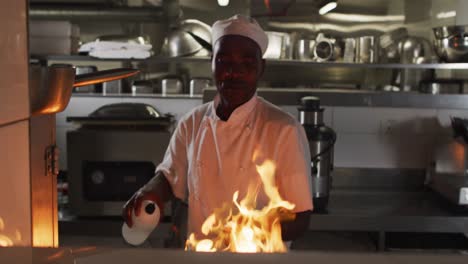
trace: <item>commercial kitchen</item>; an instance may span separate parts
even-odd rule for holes
[[[0,263],[149,263],[160,260],[175,263],[237,262],[255,263],[289,262],[354,263],[466,263],[468,259],[468,13],[468,1],[460,0],[167,0],[1,0],[0,5],[0,202]],[[136,246],[123,237],[122,205],[142,186],[151,179],[162,160],[178,122],[194,108],[213,100],[217,94],[212,71],[212,23],[239,14],[253,17],[267,34],[269,45],[263,57],[266,61],[265,71],[258,83],[257,94],[297,119],[306,132],[310,153],[311,174],[309,187],[314,205],[307,231],[280,253],[194,252],[169,235],[180,219],[173,215],[180,203],[174,201],[165,205],[158,225],[145,231],[148,237]],[[242,205],[236,204],[238,213],[242,214]]]

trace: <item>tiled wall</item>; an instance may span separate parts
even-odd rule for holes
[[[353,168],[411,168],[422,169],[426,167],[431,160],[433,148],[437,141],[444,138],[451,137],[450,118],[454,116],[468,118],[468,110],[446,109],[389,108],[381,107],[325,107],[324,121],[326,125],[332,127],[338,135],[335,151],[335,166],[340,167]],[[297,117],[297,109],[291,106],[281,107]]]

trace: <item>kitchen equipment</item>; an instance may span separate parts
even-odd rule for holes
[[[317,37],[315,46],[314,47],[314,57],[318,62],[331,61],[337,60],[341,55],[341,47],[337,44],[335,39],[330,38],[326,37],[321,33],[319,33]]]
[[[137,190],[154,176],[155,168],[162,160],[173,130],[174,120],[172,116],[159,113],[153,106],[140,103],[120,103],[102,106],[88,116],[80,117],[67,117],[67,121],[80,125],[79,129],[68,131],[67,137],[68,174],[71,213],[87,216],[116,216],[121,215],[122,206]]]
[[[345,44],[344,47],[343,62],[350,63],[351,63],[355,62],[356,54],[356,39],[354,38],[348,38],[344,39],[344,41]]]
[[[39,65],[31,65],[29,80],[34,85],[30,85],[31,105],[31,113],[34,115],[56,113],[64,110],[70,99],[72,91],[74,87],[80,87],[108,81],[116,80],[129,77],[137,74],[140,70],[130,69],[114,69],[78,75],[75,76],[75,70],[72,65],[66,64],[55,64],[48,67],[44,67]]]
[[[468,144],[468,119],[456,117],[452,117],[451,122],[452,136],[439,137],[434,150],[433,161],[428,170],[428,175],[426,182],[433,190],[441,195],[457,206],[468,208]]]
[[[200,21],[192,19],[187,20],[183,20],[177,27],[172,29],[168,34],[163,44],[161,53],[166,56],[170,57],[191,56],[205,56],[209,55],[212,49],[211,44],[211,27]]]
[[[468,36],[467,32],[468,26],[466,25],[457,25],[455,26],[446,26],[433,28],[433,32],[435,37],[434,46],[436,53],[441,60],[445,62],[468,62]]]
[[[88,65],[90,66],[76,66],[75,69],[75,75],[78,75],[91,73],[96,72],[98,71],[96,66],[92,65]],[[78,93],[94,93],[96,90],[96,85],[85,85],[87,86],[75,87],[73,90],[73,92]]]
[[[123,93],[123,85],[124,87],[122,80],[114,80],[116,81],[112,81],[104,82],[102,85],[102,93],[103,95],[112,94],[119,94]]]
[[[291,50],[291,41],[289,33],[280,32],[266,31],[268,38],[268,46],[263,57],[271,59],[291,59],[292,55]]]
[[[206,78],[194,78],[190,80],[190,96],[196,95],[200,95],[203,93],[203,89],[205,89],[211,86],[211,80]]]
[[[401,39],[399,45],[400,63],[405,63],[418,64],[432,62],[432,54],[433,56],[432,48],[429,41],[424,38],[412,36]]]
[[[465,81],[460,79],[434,79],[432,80],[424,80],[420,82],[420,92],[424,93],[435,94],[461,94],[463,93],[464,85]]]
[[[301,99],[301,106],[298,108],[299,112],[299,119],[305,130],[309,143],[311,158],[312,193],[314,206],[314,211],[319,212],[324,212],[327,208],[331,186],[331,172],[333,168],[333,150],[336,139],[336,133],[330,128],[323,123],[323,113],[324,109],[320,107],[320,101],[318,97],[306,96]]]
[[[135,82],[134,80],[131,88],[132,94],[132,95],[143,94],[151,94],[154,92],[153,83],[152,81],[148,80],[135,80]]]
[[[377,46],[376,38],[373,36],[360,36],[362,37],[358,37],[355,43],[356,47],[355,62],[360,63],[373,63],[377,62],[378,53],[377,49],[378,45]]]
[[[432,48],[430,44],[426,39],[419,37],[410,36],[402,39],[398,44],[399,50],[400,63],[405,64],[416,64],[427,63],[432,62]],[[425,69],[409,69],[405,68],[400,70],[399,75],[399,85],[402,91],[406,91],[417,90],[421,80],[425,80],[429,78],[433,75],[431,70]]]
[[[385,63],[396,63],[400,62],[400,56],[399,45],[400,41],[408,36],[407,28],[397,28],[397,29],[387,32],[383,34],[379,37],[379,56],[378,61]]]
[[[162,78],[161,85],[162,95],[175,94],[180,94],[183,92],[183,88],[182,81],[178,78],[164,78],[163,80]]]
[[[300,39],[297,41],[295,54],[295,58],[299,60],[304,61],[313,60],[314,56],[314,49],[316,42],[314,39],[310,39],[304,38],[306,39]]]

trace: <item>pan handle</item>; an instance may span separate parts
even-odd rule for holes
[[[73,87],[78,87],[95,84],[105,82],[117,80],[126,78],[130,77],[139,73],[140,71],[136,69],[126,68],[116,68],[118,69],[113,69],[95,72],[84,74],[77,75],[74,82]]]

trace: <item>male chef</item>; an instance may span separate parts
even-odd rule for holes
[[[182,117],[171,139],[163,160],[157,167],[154,178],[136,192],[123,208],[123,215],[128,226],[132,225],[132,209],[137,216],[143,200],[154,200],[161,209],[165,202],[177,198],[188,205],[188,234],[195,233],[197,238],[201,238],[201,225],[214,210],[231,201],[235,191],[239,191],[240,200],[244,197],[250,184],[262,185],[256,168],[262,161],[271,160],[276,164],[275,182],[281,196],[285,200],[295,204],[294,212],[296,216],[294,220],[281,223],[283,240],[287,241],[295,239],[307,230],[309,215],[313,207],[310,189],[310,156],[308,142],[303,128],[294,117],[260,97],[256,96],[257,82],[264,72],[265,61],[262,57],[268,47],[268,36],[254,19],[239,14],[227,19],[215,22],[212,27],[212,43],[213,47],[212,68],[214,79],[218,92],[214,100],[196,108]],[[259,208],[267,205],[268,200],[264,192],[260,191],[256,202]]]

